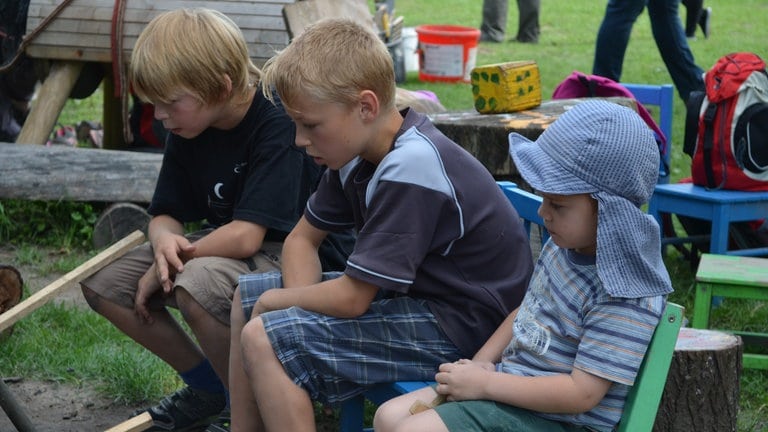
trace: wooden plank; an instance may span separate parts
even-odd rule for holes
[[[140,231],[136,231],[111,246],[76,268],[32,295],[0,316],[0,332],[45,304],[61,290],[69,284],[74,282],[78,282],[88,277],[127,252],[135,246],[144,242],[144,234]]]
[[[143,431],[149,428],[153,423],[152,416],[146,411],[140,414],[113,427],[106,430],[105,432],[138,432]]]
[[[306,0],[290,4],[285,4],[283,11],[286,27],[291,38],[294,38],[301,34],[307,26],[322,19],[331,17],[338,18],[342,17],[351,19],[363,25],[368,26],[371,30],[375,29],[373,19],[366,0]]]
[[[128,59],[138,36],[149,21],[162,12],[183,7],[206,7],[218,10],[228,15],[241,28],[248,44],[251,56],[256,64],[260,66],[277,51],[287,46],[289,39],[282,13],[283,6],[296,0],[237,1],[183,0],[126,0],[126,8],[124,17],[123,40],[124,56]],[[73,0],[46,28],[33,39],[25,51],[30,57],[63,60],[91,61],[108,63],[112,61],[111,42],[113,0]],[[31,32],[51,13],[62,0],[31,0],[27,23],[27,33]]]

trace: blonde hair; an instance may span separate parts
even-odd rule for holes
[[[180,90],[188,92],[205,104],[213,104],[224,101],[231,96],[247,101],[248,86],[256,84],[262,73],[250,59],[246,42],[240,29],[233,21],[221,12],[204,8],[184,8],[162,13],[153,19],[141,33],[133,49],[129,70],[129,76],[135,93],[144,101],[170,103],[175,93]],[[232,83],[231,93],[227,92],[226,74]]]
[[[358,102],[361,90],[373,90],[383,108],[394,107],[395,81],[392,59],[384,43],[371,31],[349,19],[324,19],[310,26],[277,55],[267,61],[263,69],[262,88],[265,95],[271,99],[275,90],[286,107],[308,95],[320,103],[339,103],[349,107]]]

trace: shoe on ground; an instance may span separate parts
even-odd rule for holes
[[[706,8],[702,9],[701,13],[699,17],[699,24],[701,28],[704,35],[705,39],[709,37],[711,30],[711,23],[710,25],[712,10],[711,6]]]
[[[145,411],[149,413],[153,420],[153,426],[146,431],[187,431],[207,425],[219,415],[226,406],[226,397],[224,393],[209,393],[188,387],[184,387],[164,398],[157,405],[135,412],[133,416],[138,415]]]
[[[488,35],[484,33],[481,33],[479,41],[482,42],[486,42],[499,43],[504,41],[495,39]]]
[[[208,425],[204,432],[231,432],[231,414],[229,410],[225,408],[219,415],[212,423]]]

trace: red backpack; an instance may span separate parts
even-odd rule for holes
[[[687,104],[684,146],[684,152],[692,158],[691,172],[694,183],[709,188],[751,191],[768,190],[768,75],[765,62],[754,53],[732,53],[720,58],[705,75],[705,92],[692,92]]]

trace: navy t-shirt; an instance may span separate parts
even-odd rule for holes
[[[339,170],[328,170],[306,206],[305,217],[315,226],[329,231],[354,227],[358,232],[355,247],[347,262],[346,275],[379,286],[387,296],[404,295],[425,299],[441,327],[466,357],[471,357],[482,345],[511,311],[521,303],[532,271],[532,260],[527,236],[518,215],[485,167],[466,151],[439,132],[424,115],[409,109],[391,150],[377,166],[359,158]]]
[[[275,104],[266,99],[259,88],[245,117],[235,128],[228,130],[208,128],[195,138],[187,139],[171,134],[168,139],[160,172],[153,198],[148,210],[151,215],[168,215],[183,223],[201,221],[214,228],[230,222],[235,219],[259,224],[267,229],[265,241],[282,241],[301,216],[308,197],[315,188],[322,171],[303,150],[295,146],[295,127],[279,103]],[[350,231],[330,238],[321,251],[325,270],[343,268],[344,259],[354,241]]]

